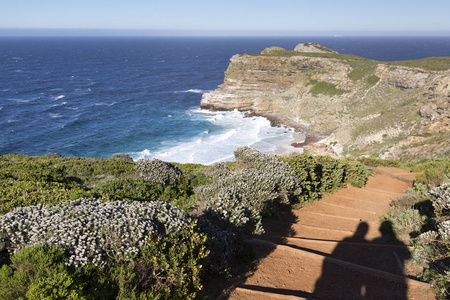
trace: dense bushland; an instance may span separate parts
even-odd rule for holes
[[[173,164],[154,159],[145,159],[134,163],[127,154],[117,154],[110,158],[65,158],[53,153],[40,158],[12,154],[0,156],[0,299],[64,298],[71,299],[194,299],[202,287],[202,276],[213,274],[226,275],[249,257],[249,247],[246,241],[251,235],[263,233],[261,218],[276,213],[280,203],[304,203],[341,188],[346,182],[362,187],[367,179],[367,173],[362,164],[353,160],[338,160],[327,157],[315,157],[300,155],[287,158],[263,153],[247,147],[236,149],[237,162],[217,164],[211,167],[195,164]]]

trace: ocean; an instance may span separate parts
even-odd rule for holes
[[[165,161],[208,164],[233,159],[233,151],[240,146],[247,145],[267,153],[273,152],[277,146],[287,144],[292,140],[293,132],[287,128],[272,128],[269,121],[260,117],[245,118],[242,112],[212,112],[199,109],[202,94],[213,90],[221,84],[231,56],[238,53],[258,53],[270,45],[292,49],[299,43],[315,42],[342,53],[350,53],[377,60],[384,61],[417,59],[432,56],[450,56],[450,37],[96,37],[16,37],[2,37],[0,41],[0,154],[14,153],[30,155],[44,155],[50,152],[55,152],[64,156],[109,157],[115,153],[127,153],[135,159],[156,157]]]

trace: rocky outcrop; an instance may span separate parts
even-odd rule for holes
[[[303,43],[299,44],[295,47],[294,51],[298,52],[313,53],[339,53],[335,51],[327,48],[315,43],[310,43],[302,44]]]
[[[316,44],[300,44],[294,52],[278,47],[269,47],[260,54],[242,54],[234,55],[225,74],[224,83],[211,93],[204,94],[201,103],[202,108],[213,110],[232,110],[237,109],[266,117],[276,124],[288,125],[309,135],[328,136],[327,142],[342,150],[341,155],[355,155],[366,154],[388,157],[411,157],[415,155],[404,150],[410,147],[419,147],[416,137],[426,137],[426,146],[433,142],[430,138],[439,135],[448,138],[449,133],[450,77],[450,58],[434,63],[434,58],[430,58],[430,69],[425,68],[423,59],[420,63],[414,61],[399,63],[374,61],[351,55],[341,54]],[[449,153],[447,147],[435,147],[426,155],[433,156]]]

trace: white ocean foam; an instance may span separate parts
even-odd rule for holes
[[[52,118],[60,118],[63,116],[59,113],[49,113],[49,116]]]
[[[67,102],[63,102],[61,103],[52,105],[52,107],[58,107],[67,105]]]
[[[270,121],[262,117],[245,117],[244,113],[240,112],[236,110],[231,112],[214,112],[197,109],[187,113],[194,119],[199,119],[206,120],[210,122],[209,128],[196,137],[186,141],[182,141],[177,144],[169,144],[153,151],[145,150],[141,152],[128,153],[135,159],[150,158],[157,158],[166,161],[185,163],[200,163],[210,165],[215,163],[234,159],[233,151],[242,146],[249,146],[265,153],[273,153],[276,148],[281,145],[289,144],[293,137],[293,131],[286,128],[270,127]]]
[[[65,98],[65,95],[60,95],[54,98],[55,101]]]
[[[190,89],[188,90],[178,91],[174,93],[189,93],[202,94],[211,92],[211,90],[195,89]]]
[[[0,106],[0,112],[3,108],[3,106]]]
[[[98,106],[112,106],[116,104],[117,102],[108,103],[104,102],[99,102],[101,103],[96,103],[93,105]]]
[[[32,100],[20,99],[12,98],[7,100],[14,101],[20,103],[27,103],[31,101]]]

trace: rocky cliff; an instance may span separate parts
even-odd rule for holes
[[[370,155],[393,158],[414,158],[426,156],[432,157],[450,154],[449,138],[450,134],[450,57],[437,57],[411,61],[387,62],[374,61],[357,56],[339,53],[316,44],[300,44],[292,51],[277,47],[270,47],[258,54],[240,54],[233,56],[225,75],[224,83],[213,92],[203,95],[200,107],[212,110],[231,110],[236,109],[267,117],[275,123],[290,126],[309,135],[327,137],[326,142],[342,155]]]

